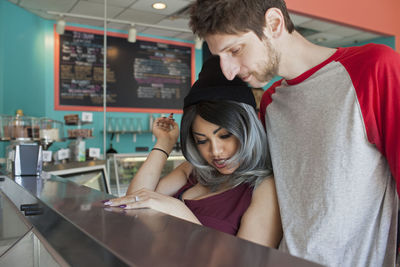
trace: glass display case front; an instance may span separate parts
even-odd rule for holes
[[[138,154],[110,154],[107,159],[107,164],[108,176],[110,179],[110,193],[116,196],[121,196],[125,195],[131,181],[140,167],[146,159],[147,154]],[[181,153],[171,153],[167,161],[161,174],[161,178],[162,177],[169,173],[180,164],[186,160]]]
[[[71,181],[76,183],[82,185],[104,192],[108,192],[107,187],[105,174],[102,169],[98,169],[98,170],[87,171],[74,173],[64,174],[57,175],[63,178],[67,178]]]
[[[63,164],[50,165],[46,165],[43,169],[46,173],[56,175],[60,177],[81,185],[92,188],[105,193],[110,193],[109,184],[109,180],[106,169],[105,161],[87,161],[85,162],[71,162]]]

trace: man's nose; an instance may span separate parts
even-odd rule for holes
[[[221,56],[220,61],[220,63],[221,69],[225,77],[229,80],[233,80],[235,77],[239,72],[240,67],[239,66],[234,60],[230,60],[226,58],[223,59]]]

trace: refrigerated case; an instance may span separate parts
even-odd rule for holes
[[[117,196],[123,196],[126,192],[132,179],[135,175],[138,170],[145,160],[148,154],[140,153],[134,154],[110,154],[107,158],[107,164],[108,176],[110,179],[110,194]],[[176,153],[172,152],[169,157],[167,161],[161,174],[161,177],[169,173],[180,164],[186,160],[181,153]]]

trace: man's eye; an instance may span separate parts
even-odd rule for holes
[[[240,49],[241,48],[235,48],[237,49],[233,49],[232,52],[231,50],[232,54],[236,54],[239,53]]]

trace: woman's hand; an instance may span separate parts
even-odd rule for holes
[[[157,118],[154,122],[152,127],[152,131],[153,135],[157,138],[157,142],[161,144],[163,149],[168,149],[166,150],[172,149],[175,144],[176,143],[179,136],[179,129],[178,125],[174,120],[172,117],[172,112],[171,114],[168,118],[166,117]]]
[[[113,207],[119,207],[125,209],[131,209],[150,208],[185,220],[190,221],[194,223],[201,224],[197,218],[183,202],[173,197],[164,195],[147,189],[142,189],[137,191],[136,191],[129,195],[107,201],[105,205]]]

